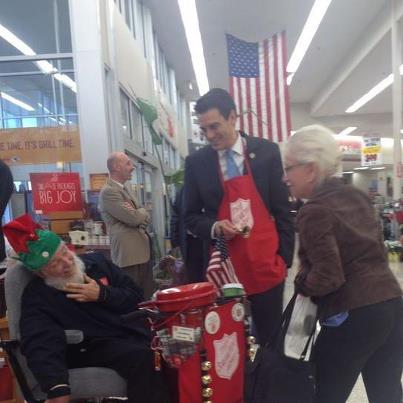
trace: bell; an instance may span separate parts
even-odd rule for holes
[[[211,375],[203,375],[201,378],[203,386],[204,385],[209,385],[212,381]]]
[[[248,355],[251,360],[253,360],[256,354],[256,349],[254,348],[250,348],[248,351]]]
[[[256,338],[253,336],[248,336],[247,340],[247,344],[249,345],[256,344]]]
[[[250,234],[251,230],[249,226],[246,226],[241,229],[241,236],[244,238],[249,238],[250,236]]]
[[[212,367],[212,365],[210,361],[205,361],[201,363],[201,370],[204,371],[209,371]]]
[[[202,389],[202,394],[203,398],[210,398],[213,394],[213,389],[211,388],[206,388]]]
[[[204,400],[203,403],[212,403],[212,401],[210,400]]]

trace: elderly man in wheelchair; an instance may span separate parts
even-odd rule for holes
[[[35,274],[26,287],[22,295],[20,324],[21,340],[21,351],[26,358],[30,369],[47,397],[48,403],[64,403],[70,401],[69,368],[95,367],[104,367],[113,369],[127,381],[127,395],[129,402],[144,403],[167,403],[171,402],[167,385],[161,374],[154,369],[153,355],[150,346],[150,333],[144,319],[127,322],[121,316],[137,310],[137,304],[142,301],[142,292],[132,281],[101,255],[95,253],[78,256],[71,252],[56,234],[48,230],[44,230],[26,214],[4,226],[4,232],[22,264]],[[67,344],[65,329],[77,329],[83,337],[78,344]]]

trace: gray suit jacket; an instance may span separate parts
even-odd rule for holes
[[[144,208],[140,208],[133,194],[127,188],[123,188],[113,181],[109,179],[101,191],[99,201],[99,209],[106,226],[111,242],[111,256],[113,263],[120,267],[125,267],[134,265],[144,263],[150,260],[150,241],[145,229],[149,221],[149,215]]]

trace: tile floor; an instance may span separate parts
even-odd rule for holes
[[[361,378],[359,378],[347,402],[348,403],[368,403],[368,399],[367,399],[364,386]],[[293,281],[298,265],[298,259],[295,257],[293,266],[290,271],[286,282],[285,293],[285,305],[291,297],[293,293]],[[390,266],[392,270],[395,274],[403,289],[403,262],[398,263],[392,262]],[[402,380],[403,383],[403,377]]]

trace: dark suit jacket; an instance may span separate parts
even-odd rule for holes
[[[242,132],[242,136],[246,139],[246,158],[248,159],[256,186],[264,203],[275,220],[280,242],[279,253],[289,267],[292,263],[294,247],[294,228],[290,214],[290,204],[288,198],[288,189],[282,181],[283,171],[279,149],[276,144],[263,139],[248,136]],[[185,217],[187,228],[193,233],[205,240],[211,240],[211,227],[217,219],[218,210],[223,196],[223,191],[219,175],[218,153],[209,145],[187,157],[185,165],[185,186],[186,190]]]
[[[0,262],[5,259],[6,255],[5,252],[5,248],[4,237],[2,229],[1,220],[8,202],[14,189],[13,177],[12,176],[11,171],[7,164],[0,160]]]
[[[172,248],[179,247],[183,258],[187,257],[186,256],[186,232],[184,216],[184,190],[183,185],[177,192],[175,197],[175,201],[172,203],[171,208],[170,232],[171,236],[171,244]]]

